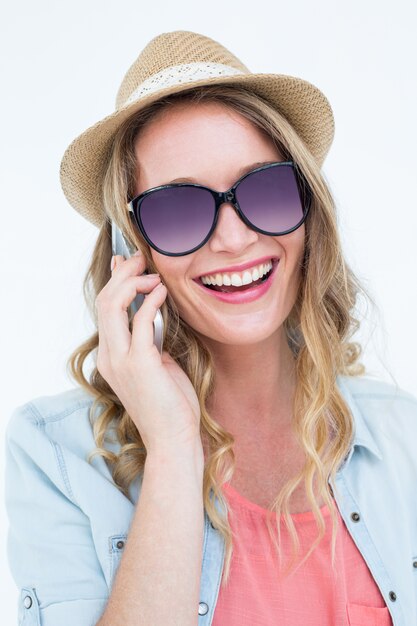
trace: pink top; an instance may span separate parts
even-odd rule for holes
[[[336,506],[339,526],[336,542],[335,565],[337,578],[331,568],[331,544],[332,522],[329,508],[325,504],[321,509],[326,526],[326,533],[321,541],[302,566],[286,579],[279,583],[279,562],[275,547],[270,538],[266,522],[267,510],[247,500],[226,483],[224,487],[224,492],[234,516],[229,516],[234,542],[229,581],[227,588],[220,587],[213,619],[212,626],[300,626],[392,626],[391,616],[377,585],[361,554],[350,535]],[[301,551],[297,563],[305,555],[317,536],[318,531],[313,512],[309,511],[291,515],[299,537]],[[284,521],[281,527],[281,537],[283,552],[283,567],[287,565],[291,550],[291,537]]]

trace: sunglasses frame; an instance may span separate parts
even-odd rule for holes
[[[258,167],[245,174],[236,181],[229,190],[222,192],[217,191],[201,184],[189,183],[175,183],[154,187],[147,190],[129,201],[127,205],[131,217],[138,227],[142,235],[150,247],[159,253],[168,256],[185,256],[194,252],[202,247],[210,238],[216,228],[220,206],[224,203],[231,203],[239,216],[246,225],[257,232],[271,236],[279,236],[288,234],[301,226],[305,221],[311,207],[312,193],[309,185],[297,164],[292,161],[280,161]],[[140,215],[140,207],[144,199],[149,195],[157,191],[177,187],[194,187],[201,188],[211,193],[215,203],[215,209],[213,223],[207,235],[201,243],[192,249],[185,252],[175,253],[165,251],[157,247],[148,237],[142,223]],[[303,216],[299,223],[292,228],[282,232],[273,232],[265,231],[257,227],[250,222],[241,209],[235,195],[239,184],[249,176],[259,171],[265,170],[276,166],[291,166],[293,169],[303,210]]]

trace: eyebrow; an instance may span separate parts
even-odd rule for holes
[[[271,161],[258,162],[250,164],[251,165],[244,166],[238,170],[237,175],[237,180],[242,176],[256,167],[266,165],[277,162],[273,160]],[[177,178],[164,184],[170,184],[182,182],[190,182],[194,183],[199,184],[199,181],[191,177],[185,178]]]

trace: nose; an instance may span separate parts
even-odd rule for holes
[[[229,252],[236,255],[249,246],[258,241],[259,237],[259,233],[247,226],[239,216],[234,206],[231,202],[224,202],[220,207],[216,227],[208,243],[212,252]]]

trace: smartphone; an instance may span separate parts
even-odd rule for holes
[[[126,259],[132,256],[136,251],[124,237],[120,229],[112,219],[112,255],[123,255]],[[162,355],[163,333],[163,318],[160,309],[158,309],[153,323],[154,329],[154,342],[160,353]],[[138,293],[129,308],[131,312],[130,320],[141,306],[144,300],[144,294]],[[145,274],[148,272],[145,268]]]

